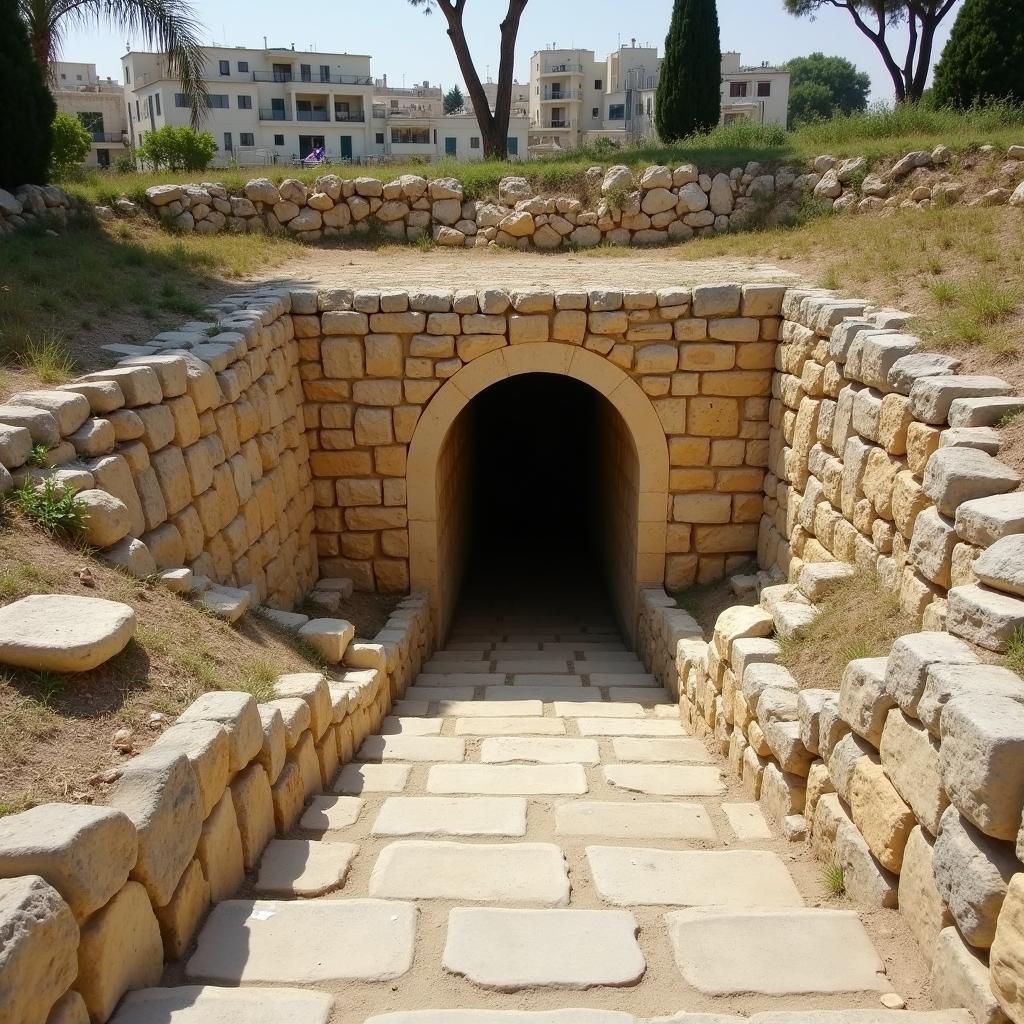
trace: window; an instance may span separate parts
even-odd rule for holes
[[[730,82],[730,97],[735,98],[743,98],[747,96],[747,82]]]
[[[174,93],[175,106],[178,108],[186,108],[190,105],[185,94],[181,93]]]
[[[300,80],[308,82],[312,80],[311,65],[305,64],[300,64]]]
[[[507,137],[507,152],[509,156],[515,156],[519,154],[518,143],[518,137]]]
[[[330,82],[330,65],[320,65],[320,82]]]
[[[649,119],[652,115],[652,104],[653,102],[651,97],[648,97],[646,101],[646,115]]]
[[[393,110],[397,110],[399,105],[397,99],[390,99],[390,108]]]
[[[227,60],[219,60],[219,72],[221,76],[226,76],[230,75],[230,62]]]
[[[757,83],[757,97],[771,97],[771,81],[763,81]]]
[[[237,96],[237,105],[238,109],[252,109],[252,97],[249,95],[240,95]]]
[[[208,97],[207,107],[214,108],[225,109],[229,107],[229,96],[225,94],[210,94]]]
[[[470,138],[470,149],[480,149],[480,138],[475,136]]]
[[[391,140],[393,144],[430,144],[430,130],[426,128],[399,128],[395,127],[391,129]]]
[[[285,144],[284,135],[282,134],[274,134],[274,146],[282,146]]]
[[[130,73],[129,66],[125,65],[124,70],[125,84],[131,84],[131,77]]]
[[[241,147],[254,147],[255,144],[254,139],[254,133],[246,132],[241,132],[240,134],[239,143]]]
[[[592,118],[600,118],[600,108],[595,106],[592,110]]]
[[[248,73],[249,69],[249,65],[247,61],[237,61],[237,68],[239,73]]]
[[[601,91],[603,87],[603,81],[599,79],[594,81],[594,87],[596,91]]]
[[[135,104],[136,120],[139,121],[141,120],[140,104],[138,99],[136,99]]]
[[[385,145],[385,134],[382,132],[376,132],[375,135],[375,144],[380,145]]]
[[[227,151],[231,151],[233,147],[232,138],[232,132],[224,132],[224,146],[223,148]]]
[[[161,97],[160,93],[155,93],[155,108],[157,116],[162,116],[161,105]]]
[[[608,110],[608,119],[611,121],[620,121],[625,119],[625,108],[624,104],[610,104]]]

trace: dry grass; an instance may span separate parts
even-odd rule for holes
[[[820,605],[821,611],[817,619],[792,637],[780,639],[781,654],[780,662],[791,671],[801,689],[812,688],[838,690],[843,672],[848,662],[854,659],[885,656],[898,636],[917,631],[919,623],[901,610],[897,598],[888,591],[876,577],[859,574],[842,584]]]
[[[150,716],[157,712],[170,722],[196,696],[211,689],[242,689],[262,701],[270,697],[273,680],[284,671],[307,671],[319,667],[303,645],[259,616],[248,615],[232,627],[156,585],[130,578],[79,551],[56,543],[12,513],[0,532],[0,604],[29,594],[57,592],[120,600],[136,609],[137,634],[124,652],[97,670],[72,676],[9,670],[0,675],[0,815],[48,800],[91,800],[99,794],[89,778],[127,756],[112,750],[112,736],[121,728],[132,730],[134,753],[146,748],[167,724],[150,725]],[[356,623],[358,636],[373,636],[395,599],[363,595],[364,600],[339,613]]]

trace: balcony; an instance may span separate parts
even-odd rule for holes
[[[584,69],[581,64],[575,63],[563,63],[561,64],[552,64],[544,65],[540,73],[546,75],[571,74],[582,74]]]
[[[571,121],[567,119],[547,119],[549,120],[539,122],[531,127],[540,129],[568,129],[572,127]]]
[[[285,109],[271,108],[259,108],[259,119],[262,121],[286,121],[290,119],[288,113]]]
[[[124,132],[109,132],[95,131],[90,133],[93,143],[124,143]]]
[[[582,91],[578,89],[557,89],[553,87],[545,87],[542,92],[541,97],[541,101],[570,101],[579,100],[582,95]]]
[[[364,86],[372,86],[373,81],[371,76],[365,76],[345,74],[324,74],[318,71],[312,71],[308,73],[298,73],[282,71],[271,71],[269,72],[253,72],[252,77],[254,82],[264,82],[285,83],[296,82],[304,84],[310,83],[329,84],[342,84]]]
[[[335,111],[334,120],[338,122],[359,123],[365,122],[365,111],[359,111],[341,112]]]
[[[309,111],[298,110],[296,113],[296,120],[303,122],[326,122],[330,120],[330,113],[326,110],[307,110]]]

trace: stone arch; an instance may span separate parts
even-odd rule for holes
[[[439,493],[438,466],[451,429],[472,399],[503,379],[531,372],[568,376],[587,385],[604,397],[618,414],[632,442],[636,458],[635,519],[628,523],[630,551],[624,553],[630,569],[614,593],[623,630],[632,639],[635,629],[635,604],[641,585],[662,585],[665,573],[669,471],[669,455],[665,431],[651,401],[628,374],[602,356],[575,345],[545,342],[506,346],[486,354],[465,365],[439,389],[422,412],[410,444],[407,469],[411,586],[429,595],[439,636],[445,635],[451,616],[459,580],[446,575],[442,548],[447,541],[441,519],[443,493]]]

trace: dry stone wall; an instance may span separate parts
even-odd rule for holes
[[[82,213],[82,206],[79,201],[56,186],[25,185],[15,189],[14,194],[0,187],[0,236],[37,224],[58,228],[65,227],[69,219]]]
[[[276,681],[274,699],[258,704],[250,694],[214,691],[200,697],[142,754],[107,772],[109,785],[103,806],[50,803],[0,820],[0,1007],[8,1024],[105,1024],[126,991],[159,985],[165,964],[181,959],[211,906],[236,894],[270,840],[293,830],[310,796],[330,791],[339,767],[350,761],[365,737],[375,731],[430,651],[433,638],[426,599],[414,595],[402,601],[374,642],[351,642],[344,652],[345,668],[329,679],[317,672],[286,675]]]

